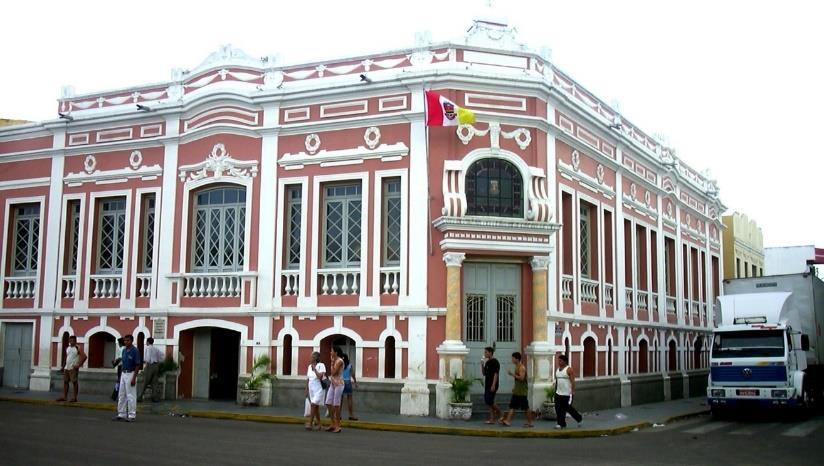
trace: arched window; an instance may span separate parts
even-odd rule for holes
[[[594,338],[588,336],[583,343],[584,350],[583,351],[583,377],[594,377],[596,374],[596,344]]]
[[[244,251],[246,191],[241,187],[219,187],[198,192],[195,197],[192,232],[192,268],[194,272],[231,272],[242,271],[244,266]]]
[[[703,341],[701,336],[697,336],[694,344],[693,363],[693,368],[697,369],[702,367],[702,360],[701,362],[702,357]]]
[[[485,158],[474,162],[469,168],[466,175],[465,189],[467,201],[467,215],[507,217],[523,217],[523,181],[519,170],[511,163],[505,160],[494,158]]]
[[[645,373],[649,372],[648,361],[648,344],[646,340],[640,340],[638,347],[638,373]]]
[[[668,371],[673,372],[677,371],[677,350],[675,341],[670,341],[668,345]]]

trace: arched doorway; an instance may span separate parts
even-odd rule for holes
[[[87,346],[88,368],[101,368],[112,367],[112,362],[116,356],[116,340],[114,335],[104,331],[100,331],[91,335],[88,339]]]
[[[321,361],[326,365],[327,369],[331,367],[331,351],[334,346],[340,347],[344,354],[348,355],[351,364],[353,368],[357,367],[356,358],[356,345],[354,340],[347,336],[339,334],[334,334],[322,339],[320,345]]]
[[[587,337],[584,341],[583,362],[583,377],[592,377],[596,376],[596,344],[595,339],[591,337]]]
[[[223,400],[236,400],[238,378],[240,371],[240,333],[233,330],[216,327],[199,327],[180,332],[180,349],[183,359],[181,366],[180,383],[180,391],[183,398]]]

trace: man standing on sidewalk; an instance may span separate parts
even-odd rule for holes
[[[64,388],[62,396],[56,401],[66,401],[68,395],[70,382],[73,386],[74,390],[74,396],[68,401],[76,403],[79,392],[79,384],[78,380],[79,374],[79,369],[85,362],[87,357],[83,351],[77,345],[77,336],[71,335],[68,341],[69,346],[66,349],[66,362],[63,371]]]
[[[138,402],[142,402],[144,393],[147,386],[150,386],[152,391],[152,402],[159,402],[160,400],[159,365],[163,357],[161,350],[153,345],[154,339],[150,336],[147,340],[147,346],[145,350],[144,363],[143,369],[144,373],[143,382],[141,386],[138,390]]]
[[[482,373],[484,376],[484,403],[488,406],[490,411],[489,416],[485,424],[495,424],[500,418],[502,413],[495,402],[495,397],[499,387],[499,379],[500,365],[497,359],[494,358],[494,347],[486,347],[484,350],[484,357],[481,363],[482,367]]]
[[[136,381],[140,366],[140,357],[139,352],[133,344],[133,338],[130,334],[123,337],[125,346],[122,351],[121,361],[122,369],[118,394],[118,415],[112,420],[132,422],[136,420]]]

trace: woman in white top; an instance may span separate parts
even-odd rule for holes
[[[580,427],[582,420],[581,414],[571,405],[571,399],[574,394],[575,388],[575,383],[574,372],[568,364],[568,358],[565,354],[558,355],[558,368],[555,374],[555,395],[554,399],[557,423],[555,429],[561,429],[566,427],[566,416],[567,412],[577,421]]]
[[[305,393],[311,404],[310,419],[304,427],[308,430],[312,430],[316,419],[317,430],[321,430],[321,420],[319,412],[319,406],[324,402],[324,392],[321,381],[325,375],[326,371],[325,365],[320,360],[320,352],[313,352],[311,358],[312,361],[307,370],[307,383]]]

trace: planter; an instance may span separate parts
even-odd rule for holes
[[[556,420],[555,406],[553,402],[548,401],[544,401],[542,405],[542,418],[546,420]]]
[[[472,403],[470,402],[459,403],[453,402],[449,402],[449,419],[458,419],[466,421],[470,420],[472,413]]]
[[[260,404],[261,394],[261,390],[253,390],[241,389],[239,395],[239,403],[244,406],[257,406]]]

